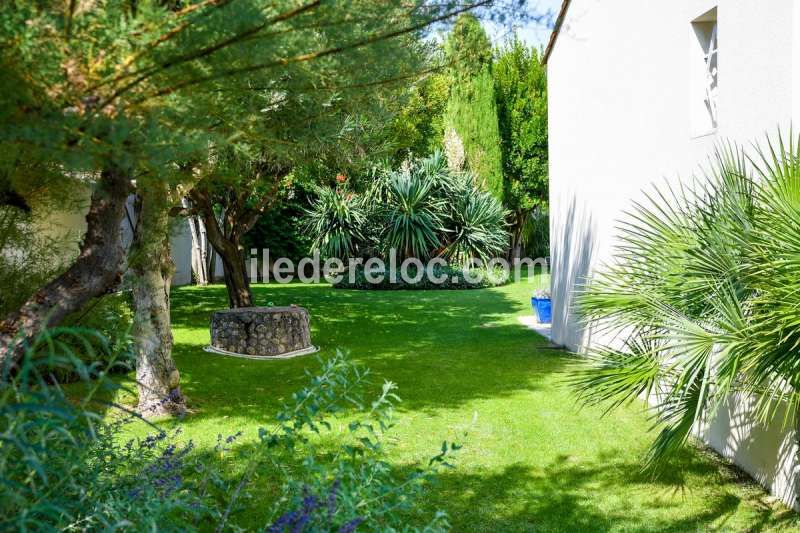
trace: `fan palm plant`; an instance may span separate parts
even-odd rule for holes
[[[609,342],[590,349],[588,367],[583,367],[570,379],[584,403],[602,403],[612,408],[645,396],[650,401],[662,428],[651,449],[647,465],[654,466],[684,444],[703,418],[711,416],[735,392],[756,398],[756,415],[763,423],[779,417],[787,424],[796,412],[800,382],[800,202],[800,151],[795,141],[786,145],[780,137],[751,159],[738,147],[724,146],[714,154],[710,172],[691,187],[663,188],[635,205],[621,225],[615,263],[605,266],[578,298],[578,310],[597,335]]]
[[[317,198],[313,201],[310,209],[306,211],[306,228],[314,237],[311,247],[325,257],[344,259],[355,255],[364,240],[364,236],[362,232],[366,219],[363,207],[357,196],[343,190],[321,187],[317,188]]]

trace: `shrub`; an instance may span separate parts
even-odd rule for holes
[[[44,237],[30,228],[35,223],[33,215],[15,207],[0,205],[0,318],[17,309],[30,297],[37,288],[43,286],[60,272],[68,258],[63,243]]]
[[[309,255],[313,240],[312,233],[306,230],[304,222],[308,200],[306,190],[298,186],[291,190],[293,195],[270,209],[265,210],[251,230],[242,237],[245,250],[256,249],[260,250],[269,249],[272,257],[286,257],[296,262]]]
[[[401,476],[385,461],[384,436],[391,428],[393,407],[397,399],[394,385],[386,382],[376,399],[365,402],[364,387],[369,383],[370,373],[346,360],[341,352],[324,363],[319,374],[309,374],[308,384],[281,407],[272,424],[260,430],[254,447],[239,455],[245,462],[241,475],[231,476],[218,458],[236,451],[235,446],[242,433],[219,438],[212,454],[203,453],[179,439],[180,428],[169,433],[158,428],[145,438],[123,440],[122,429],[137,418],[121,408],[102,400],[119,389],[103,371],[83,363],[70,346],[103,343],[101,334],[86,330],[63,329],[46,332],[29,351],[14,376],[5,371],[0,382],[0,501],[0,530],[115,529],[183,531],[189,529],[238,529],[244,502],[253,500],[255,491],[268,512],[264,530],[273,531],[414,530],[402,511],[411,510],[430,479],[458,446],[445,443],[427,465]],[[86,393],[81,399],[67,398],[62,388],[53,385],[46,376],[55,365],[82,377]],[[347,413],[350,420],[344,442],[336,449],[319,449],[321,439],[311,437],[332,431],[331,418]],[[440,512],[419,526],[430,532],[448,528],[446,517]],[[257,485],[267,479],[273,499],[263,502],[264,487]],[[31,355],[46,348],[49,354],[46,364]],[[106,416],[93,409],[110,406],[118,415]],[[352,420],[353,410],[362,414]]]
[[[615,335],[623,342],[594,348],[590,354],[591,368],[577,373],[573,381],[585,402],[617,406],[645,395],[657,402],[656,413],[663,427],[652,447],[649,464],[654,464],[682,446],[701,417],[711,417],[734,391],[754,395],[760,421],[791,420],[800,403],[800,359],[797,348],[800,337],[800,278],[796,275],[800,260],[800,146],[793,141],[786,145],[779,137],[777,145],[752,158],[736,147],[724,147],[716,153],[710,173],[693,188],[656,191],[645,204],[635,204],[630,218],[621,225],[617,261],[596,276],[578,302],[584,318],[610,338]]]
[[[508,243],[505,219],[506,214],[500,202],[489,193],[478,189],[471,174],[453,174],[441,152],[435,152],[428,157],[408,162],[398,171],[378,170],[370,174],[368,184],[357,200],[344,187],[335,192],[330,189],[321,189],[317,200],[309,213],[309,229],[317,235],[314,246],[324,256],[344,258],[340,253],[347,249],[353,257],[368,257],[372,254],[388,259],[391,248],[397,251],[399,259],[410,258],[425,259],[436,256],[442,256],[455,263],[465,264],[474,258],[486,261],[491,258],[503,255]],[[354,224],[356,216],[344,216],[350,209],[334,209],[330,195],[350,200],[359,216],[358,225]],[[329,242],[347,242],[346,246],[330,247]],[[334,219],[343,221],[335,223],[321,223],[320,221]]]
[[[384,221],[381,239],[386,254],[391,249],[396,249],[401,258],[413,257],[426,258],[441,245],[439,235],[442,229],[442,218],[443,202],[432,194],[433,182],[416,173],[407,174],[397,173],[390,180],[387,206],[381,211]]]
[[[113,374],[125,373],[135,368],[135,356],[131,332],[133,320],[133,311],[130,291],[122,292],[102,296],[91,301],[79,311],[65,318],[63,324],[68,332],[73,328],[96,331],[100,336],[85,336],[78,338],[70,334],[60,340],[70,347],[74,353],[81,357],[84,364],[89,365],[96,371],[101,371]],[[81,377],[75,372],[68,373],[61,364],[52,369],[52,375],[61,383],[77,381]],[[87,351],[83,345],[87,342],[91,343],[91,351]]]
[[[366,221],[365,214],[358,197],[344,188],[334,189],[319,187],[317,191],[317,196],[307,214],[307,229],[314,237],[312,248],[320,251],[323,256],[344,259],[358,254],[359,247],[365,240],[362,230]]]
[[[458,188],[447,214],[447,245],[444,252],[445,257],[458,261],[465,261],[472,258],[478,258],[485,262],[494,257],[501,257],[508,243],[508,237],[505,231],[505,219],[506,213],[499,201],[489,193],[478,190],[466,184]]]
[[[527,257],[538,258],[550,257],[549,214],[547,210],[537,208],[528,215],[522,233],[522,241],[525,253]]]
[[[99,399],[118,388],[98,369],[82,362],[93,357],[77,357],[70,344],[81,344],[89,352],[92,345],[104,342],[99,334],[87,330],[57,329],[43,334],[31,348],[14,377],[5,374],[0,384],[0,432],[5,436],[0,451],[0,528],[9,530],[94,529],[114,529],[118,527],[175,530],[208,512],[207,503],[196,486],[180,478],[187,469],[184,463],[188,450],[174,446],[162,431],[146,439],[120,445],[117,440],[124,421],[106,423],[100,414],[88,407],[102,405]],[[69,401],[62,388],[52,385],[48,376],[56,366],[66,373],[76,373],[83,379],[87,389],[80,401]],[[48,350],[48,360],[34,359],[31,354]],[[99,380],[90,383],[89,377],[98,374]]]

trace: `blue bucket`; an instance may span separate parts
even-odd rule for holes
[[[551,309],[551,298],[538,298],[532,297],[531,300],[532,307],[536,314],[538,322],[543,324],[547,324],[551,323],[552,312]]]

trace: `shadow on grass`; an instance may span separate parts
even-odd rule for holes
[[[310,311],[313,342],[321,348],[320,357],[330,356],[338,349],[348,351],[352,359],[367,366],[379,378],[397,382],[404,400],[399,409],[430,412],[443,408],[453,408],[475,399],[500,397],[522,391],[534,391],[542,377],[561,370],[567,359],[543,350],[547,342],[514,320],[523,303],[497,290],[443,291],[363,291],[332,289],[325,286],[292,285],[253,287],[257,305],[300,305]],[[238,414],[259,419],[262,413],[271,412],[278,402],[305,382],[304,369],[319,366],[313,356],[286,360],[256,361],[211,355],[201,350],[209,341],[208,327],[211,313],[226,304],[224,287],[216,287],[190,288],[175,291],[172,306],[176,334],[174,354],[184,377],[183,388],[195,408],[197,417]]]
[[[619,460],[627,454],[618,449],[592,461],[576,461],[567,456],[559,456],[544,468],[537,469],[521,463],[508,466],[501,472],[484,475],[460,474],[457,469],[443,476],[440,484],[455,530],[532,531],[673,531],[678,532],[714,529],[727,530],[726,524],[743,501],[738,495],[725,491],[694,493],[686,488],[685,478],[713,476],[723,467],[711,458],[702,458],[687,452],[675,460],[672,470],[676,475],[654,481],[642,474],[640,462]],[[794,528],[800,526],[795,514],[788,510],[778,512],[758,487],[751,486],[752,498],[747,499],[751,508],[757,498],[759,502],[748,523],[748,531]],[[646,504],[639,504],[635,510],[626,507],[624,502],[605,502],[605,493],[648,491],[653,495]],[[695,512],[685,512],[684,505],[690,499],[701,500],[701,505],[690,506]],[[725,472],[725,476],[736,476],[736,472]]]
[[[573,361],[562,352],[546,349],[546,340],[516,322],[516,315],[531,313],[525,292],[518,287],[464,291],[356,291],[299,285],[254,286],[256,305],[301,305],[310,311],[313,342],[320,346],[323,359],[340,347],[373,372],[376,382],[386,379],[397,382],[402,399],[398,414],[417,424],[448,410],[458,410],[444,427],[436,424],[413,426],[406,435],[424,427],[445,431],[472,413],[471,401],[518,397],[480,412],[484,441],[476,437],[474,454],[466,443],[464,465],[443,473],[435,485],[428,487],[417,511],[429,517],[437,509],[447,510],[455,531],[685,531],[745,528],[749,531],[797,528],[795,514],[767,503],[764,491],[744,481],[714,458],[690,448],[671,464],[666,476],[654,480],[642,475],[639,454],[644,448],[622,433],[639,427],[637,418],[599,423],[588,412],[570,413],[554,384]],[[308,382],[303,369],[318,370],[313,356],[287,360],[255,361],[206,354],[201,348],[208,342],[210,314],[228,304],[223,286],[189,287],[174,291],[172,310],[176,344],[174,352],[193,413],[185,421],[194,431],[217,432],[241,423],[248,428],[271,423],[280,403]],[[502,455],[499,448],[519,449],[520,443],[502,439],[528,439],[533,447],[537,437],[559,445],[522,459],[513,452]],[[237,517],[246,525],[263,526],[266,517],[252,504]],[[263,501],[268,501],[277,490],[268,473],[260,478]],[[426,440],[421,436],[408,444],[415,458]],[[535,395],[529,415],[524,415],[525,394]],[[399,463],[395,465],[401,478],[413,468]],[[242,458],[252,450],[241,444]],[[517,425],[506,433],[508,419]],[[736,525],[729,527],[728,520],[735,514]],[[598,442],[585,437],[596,433]]]
[[[454,531],[518,532],[522,531],[585,532],[612,531],[671,531],[742,530],[728,523],[744,502],[740,496],[726,491],[705,491],[702,485],[693,491],[686,488],[687,478],[712,477],[720,473],[727,478],[737,478],[739,473],[720,464],[714,457],[687,452],[676,458],[674,474],[655,481],[642,474],[639,462],[620,459],[627,454],[621,450],[612,450],[589,461],[579,461],[567,456],[558,456],[551,463],[539,468],[521,463],[508,465],[500,471],[482,472],[465,472],[458,465],[458,456],[455,457],[456,468],[443,470],[432,482],[424,487],[424,493],[405,516],[409,525],[425,524],[439,510],[446,511]],[[757,487],[751,485],[746,493],[749,511],[747,531],[796,530],[800,525],[797,516],[787,509],[778,510]],[[279,494],[279,482],[265,463],[250,488],[250,501],[270,501]],[[234,524],[246,528],[268,526],[269,516],[266,506],[246,505],[231,516]],[[627,494],[648,490],[652,495],[645,504],[639,504],[635,510],[604,495],[608,492]],[[416,472],[417,465],[395,464],[392,469],[396,479],[402,481]],[[252,457],[255,444],[238,446],[234,454],[239,459]],[[240,473],[229,473],[227,477],[229,485],[237,485]]]

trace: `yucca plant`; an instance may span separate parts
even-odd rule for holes
[[[394,248],[401,259],[410,257],[423,258],[429,257],[442,245],[439,236],[442,230],[443,201],[432,194],[433,181],[428,179],[418,173],[407,173],[397,172],[391,178],[389,184],[387,204],[383,212],[384,226],[382,241],[387,252]]]
[[[317,250],[325,257],[344,259],[357,255],[360,246],[365,239],[362,231],[366,221],[366,215],[360,199],[354,194],[341,189],[332,189],[320,186],[317,190],[317,197],[313,202],[310,209],[306,211],[306,227],[313,236],[312,249]]]
[[[702,419],[712,416],[734,391],[754,396],[760,421],[792,421],[798,405],[800,378],[800,166],[800,150],[793,140],[787,146],[781,136],[751,157],[738,147],[727,145],[717,150],[711,161],[711,170],[692,185],[674,189],[665,187],[648,196],[646,202],[636,204],[619,227],[619,242],[614,263],[603,267],[578,298],[578,309],[597,337],[610,340],[605,345],[589,348],[589,366],[580,368],[570,379],[583,403],[602,403],[612,408],[647,396],[662,428],[651,449],[647,466],[655,466],[684,444]]]
[[[490,193],[474,188],[466,176],[463,184],[453,193],[454,201],[449,204],[447,211],[446,233],[447,243],[443,255],[451,260],[464,261],[477,258],[485,262],[492,258],[502,256],[508,243],[508,234],[505,228],[506,213],[501,203]]]

